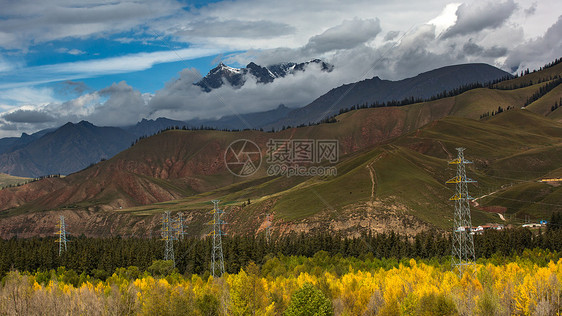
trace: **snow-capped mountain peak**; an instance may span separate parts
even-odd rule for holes
[[[302,63],[294,63],[290,62],[277,64],[264,67],[251,62],[244,68],[236,68],[228,66],[221,62],[214,68],[203,78],[194,84],[201,87],[204,91],[209,92],[214,89],[219,88],[225,84],[228,84],[234,88],[238,88],[244,85],[248,76],[253,76],[258,83],[266,84],[273,82],[276,78],[281,78],[299,71],[305,71],[310,64],[320,64],[323,71],[330,72],[334,69],[332,65],[317,59],[311,61]]]

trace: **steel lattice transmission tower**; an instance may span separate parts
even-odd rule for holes
[[[188,234],[185,232],[185,228],[186,228],[184,223],[183,214],[184,213],[180,212],[178,213],[177,228],[177,237],[179,240],[183,240],[185,235]]]
[[[271,228],[272,224],[271,220],[270,215],[269,213],[266,213],[266,222],[265,233],[266,243],[269,244],[270,244],[271,240],[271,234],[272,236]]]
[[[175,267],[175,263],[174,248],[173,244],[174,240],[177,240],[177,234],[176,236],[177,229],[175,225],[175,220],[173,220],[171,216],[170,211],[166,211],[163,215],[162,222],[162,237],[165,242],[164,260],[170,260],[173,262],[173,266]]]
[[[60,230],[56,233],[59,235],[59,239],[55,242],[59,242],[59,257],[62,253],[64,249],[65,252],[67,249],[67,235],[65,221],[65,217],[61,215],[60,217],[59,215],[59,223],[57,226]]]
[[[449,199],[455,201],[454,224],[452,238],[452,260],[453,268],[458,268],[458,272],[462,276],[465,266],[473,264],[475,260],[474,242],[471,232],[472,228],[471,219],[470,206],[469,202],[473,199],[469,194],[467,184],[477,182],[466,177],[466,170],[465,165],[473,162],[464,159],[464,148],[456,148],[459,156],[448,164],[457,165],[456,176],[445,183],[452,184],[456,184],[456,194]]]
[[[222,245],[222,236],[225,234],[222,230],[222,225],[226,223],[222,220],[222,216],[224,213],[224,211],[220,210],[218,206],[220,200],[211,200],[214,206],[211,212],[213,215],[213,220],[209,224],[213,224],[213,231],[209,234],[213,236],[213,243],[211,261],[211,269],[213,277],[219,276],[219,277],[223,275],[225,271],[224,264],[224,259]]]

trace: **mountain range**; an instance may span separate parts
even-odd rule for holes
[[[370,231],[395,231],[409,236],[423,230],[447,230],[451,225],[453,206],[449,200],[455,189],[444,183],[456,174],[447,162],[457,157],[456,147],[465,147],[465,157],[474,162],[467,170],[468,176],[478,181],[469,190],[476,199],[472,215],[474,225],[495,222],[511,224],[528,216],[534,220],[546,218],[555,211],[561,211],[562,186],[539,182],[543,178],[562,177],[562,109],[551,107],[562,95],[562,84],[529,103],[530,98],[562,74],[562,64],[488,87],[472,89],[454,96],[400,106],[356,109],[337,115],[333,122],[269,132],[258,131],[170,130],[142,140],[111,158],[65,177],[47,178],[21,186],[0,190],[0,217],[1,237],[50,235],[59,215],[65,215],[73,233],[93,236],[122,235],[149,236],[158,232],[160,216],[164,210],[183,211],[189,234],[202,236],[208,232],[210,200],[219,198],[224,209],[228,234],[258,234],[264,230],[266,212],[273,215],[273,234],[280,236],[292,232],[337,231],[352,237]],[[337,168],[337,174],[317,176],[300,176],[268,175],[266,158],[271,139],[301,140],[312,139],[334,140],[338,142],[339,158],[334,164],[323,163]],[[251,177],[238,177],[228,172],[224,154],[231,143],[241,139],[252,140],[260,149],[263,165]]]
[[[340,110],[359,105],[409,98],[424,99],[468,84],[489,82],[511,76],[507,73],[487,64],[466,64],[444,67],[409,78],[398,81],[383,80],[377,77],[342,86],[331,90],[304,107],[295,109],[280,105],[275,109],[262,112],[225,116],[217,120],[205,120],[195,119],[184,121],[161,118],[154,120],[143,119],[134,126],[118,127],[98,127],[85,122],[75,124],[69,123],[57,129],[44,130],[30,135],[24,134],[19,138],[10,138],[0,139],[0,172],[23,177],[37,177],[53,174],[71,174],[103,159],[109,158],[128,147],[138,138],[149,136],[170,127],[184,127],[196,128],[203,127],[221,129],[245,129],[251,126],[255,129],[278,130],[286,126],[295,126],[318,122],[327,117],[339,113]],[[220,64],[196,84],[207,90],[221,87],[225,82],[234,87],[243,85],[248,75],[254,76],[258,82],[266,84],[276,79],[298,71],[304,71],[313,64],[328,72],[332,70],[333,66],[320,60],[313,60],[305,63],[287,63],[264,67],[251,63],[246,68],[236,69]]]
[[[401,101],[408,98],[421,99],[428,99],[439,94],[470,84],[492,82],[499,79],[512,77],[509,73],[487,64],[476,63],[449,66],[422,73],[416,76],[397,81],[384,80],[376,77],[340,86],[331,90],[304,107],[296,109],[277,122],[267,127],[297,126],[303,124],[315,123],[333,115],[338,114],[340,110],[354,106],[369,105],[376,102]]]
[[[22,145],[13,147],[0,155],[0,172],[18,176],[35,177],[57,174],[69,174],[85,168],[89,165],[111,157],[131,145],[135,137],[121,128],[111,127],[98,127],[86,121],[82,121],[76,124],[68,123],[55,130],[33,136],[26,135],[22,137],[24,141],[18,141]]]
[[[200,86],[204,91],[209,92],[214,89],[221,88],[224,84],[228,84],[233,87],[238,88],[244,85],[249,76],[253,77],[257,83],[267,84],[272,82],[276,79],[285,77],[290,74],[301,71],[305,71],[311,65],[318,65],[322,71],[332,72],[334,66],[318,59],[312,61],[300,63],[293,63],[293,62],[277,64],[264,67],[251,62],[245,68],[235,68],[227,66],[221,62],[218,66],[210,70],[208,74],[199,81],[194,84]]]

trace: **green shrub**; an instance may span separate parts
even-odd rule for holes
[[[288,309],[285,311],[284,315],[289,316],[316,316],[333,315],[333,310],[331,301],[318,289],[308,282],[303,287],[294,293],[291,298]]]

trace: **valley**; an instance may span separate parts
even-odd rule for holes
[[[562,142],[562,124],[556,116],[560,110],[544,112],[549,102],[560,97],[559,86],[521,110],[528,98],[551,78],[553,72],[562,73],[562,63],[529,75],[541,79],[532,85],[516,89],[475,88],[455,96],[402,106],[362,108],[336,115],[334,122],[268,132],[254,130],[234,131],[172,129],[141,140],[113,157],[62,178],[50,178],[0,191],[2,237],[48,235],[60,213],[68,215],[70,226],[89,236],[115,235],[130,236],[147,236],[158,234],[160,214],[165,210],[187,213],[188,234],[204,236],[209,230],[207,213],[212,199],[220,199],[226,211],[227,229],[243,234],[259,234],[264,214],[271,212],[276,233],[282,235],[292,231],[313,232],[328,229],[353,237],[364,231],[395,231],[410,235],[429,229],[447,230],[451,226],[452,205],[447,199],[453,192],[444,183],[455,173],[447,164],[459,146],[465,147],[467,157],[474,162],[467,173],[479,183],[469,188],[476,198],[495,192],[478,200],[478,207],[473,210],[473,223],[499,222],[499,216],[488,211],[498,209],[515,224],[527,216],[539,220],[560,209],[560,191],[556,185],[535,182],[541,177],[558,175],[560,169]],[[224,162],[224,153],[229,144],[239,139],[249,139],[259,146],[264,162],[267,155],[267,142],[271,139],[334,139],[339,143],[339,159],[335,166],[339,172],[334,176],[295,177],[267,176],[265,166],[246,179],[229,173]],[[482,113],[493,112],[501,107],[508,110],[488,118],[480,119]],[[515,85],[523,79],[517,78],[500,84]]]

